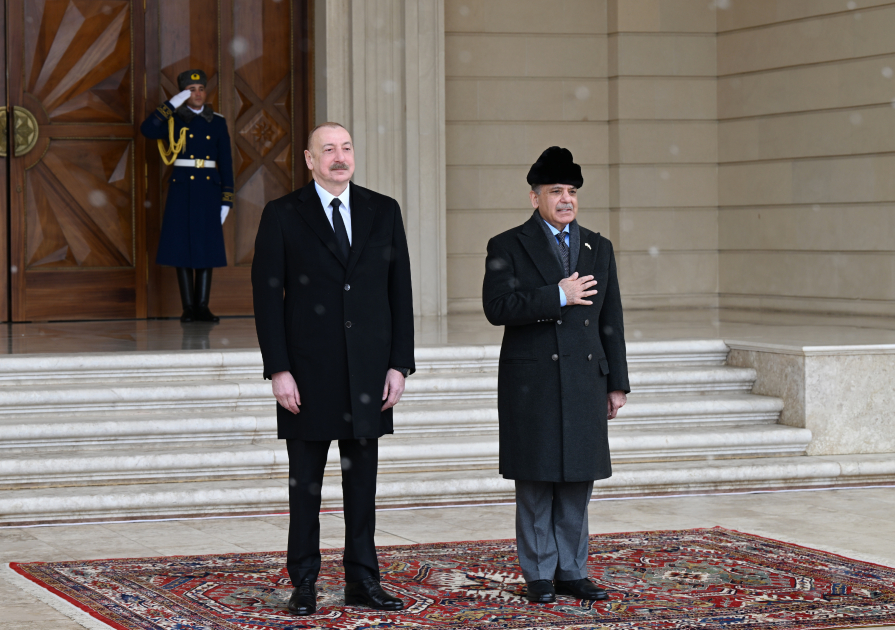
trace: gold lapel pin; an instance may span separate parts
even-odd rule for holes
[[[589,243],[585,243],[585,245],[588,249],[592,249]]]

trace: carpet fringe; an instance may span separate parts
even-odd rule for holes
[[[8,563],[2,563],[0,567],[0,577],[9,583],[51,607],[88,630],[109,630],[110,626],[96,618],[69,602],[21,575],[12,569]]]

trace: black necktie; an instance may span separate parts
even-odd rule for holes
[[[569,249],[565,241],[565,232],[560,232],[554,236],[556,236],[559,246],[562,261],[566,277],[570,277],[570,256]]]
[[[348,235],[339,208],[342,202],[337,196],[331,201],[332,211],[332,222],[335,235],[335,239],[338,250],[344,261],[348,261],[350,246]]]

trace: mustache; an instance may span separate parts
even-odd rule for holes
[[[573,205],[571,204],[558,204],[557,207],[558,210],[571,210],[573,209]]]
[[[350,166],[346,163],[342,162],[335,162],[331,165],[330,170],[348,170]]]

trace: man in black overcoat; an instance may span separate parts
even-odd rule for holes
[[[227,266],[222,226],[234,202],[234,181],[230,139],[225,119],[206,102],[207,74],[198,68],[179,73],[177,79],[180,92],[158,107],[141,125],[141,132],[147,138],[165,141],[170,139],[169,123],[174,120],[174,139],[183,138],[183,147],[174,159],[169,185],[156,260],[156,264],[176,267],[183,311],[181,321],[217,322],[218,318],[209,309],[212,268]]]
[[[553,602],[557,593],[589,600],[607,599],[607,594],[587,579],[588,536],[587,510],[595,480],[612,476],[606,424],[625,403],[629,388],[621,302],[611,241],[577,224],[578,190],[583,184],[582,172],[567,149],[550,146],[529,170],[530,199],[535,211],[526,223],[492,238],[488,243],[483,292],[484,311],[491,324],[505,326],[499,362],[498,396],[501,475],[515,481],[518,554],[530,602]]]
[[[290,518],[287,567],[294,589],[288,605],[292,614],[307,615],[316,612],[316,580],[320,569],[319,514],[324,469],[331,440],[338,440],[341,456],[346,534],[344,558],[346,605],[358,604],[384,610],[400,610],[404,603],[382,589],[374,541],[378,438],[393,431],[393,409],[404,391],[404,378],[415,370],[410,262],[401,211],[395,200],[349,182],[355,167],[350,133],[337,123],[324,123],[310,134],[305,159],[315,181],[268,204],[263,211],[256,240],[252,276],[256,325],[266,378],[271,378],[277,403],[278,437],[288,442]]]

